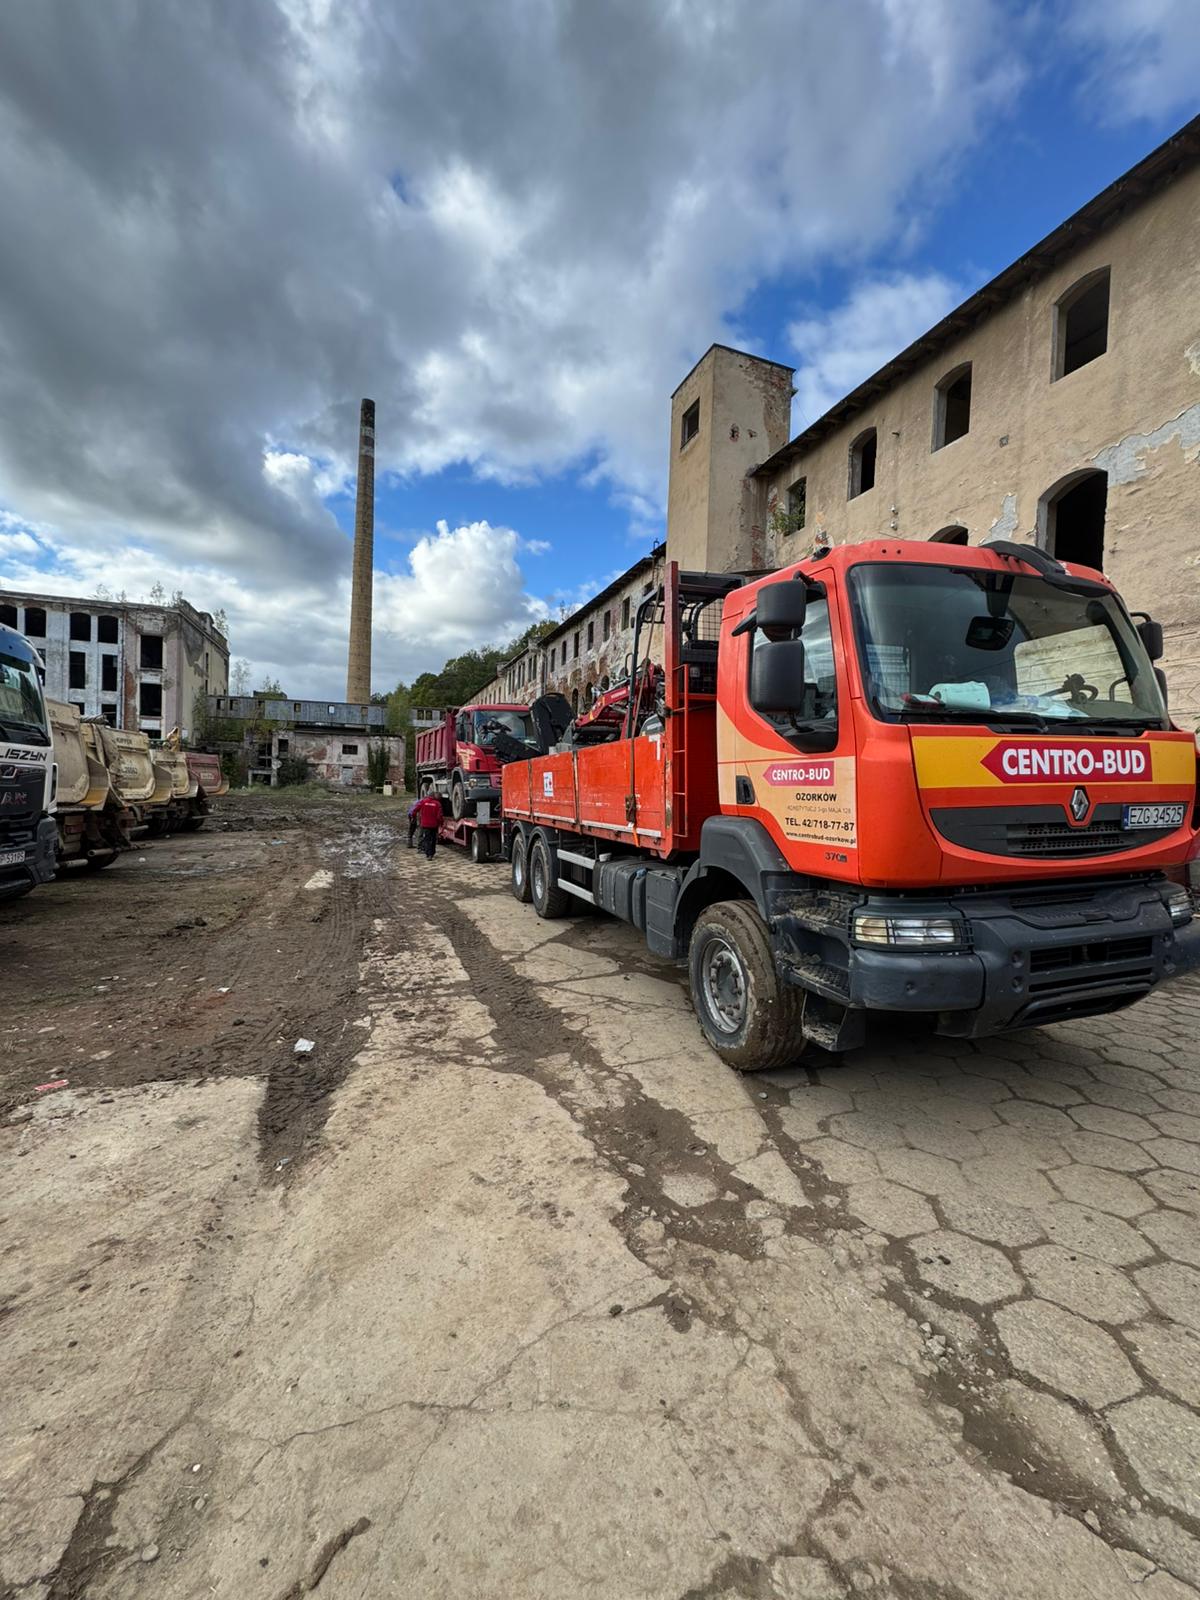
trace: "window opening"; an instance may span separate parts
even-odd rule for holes
[[[83,641],[90,642],[92,637],[92,619],[90,613],[78,612],[71,612],[69,618],[69,638],[74,641]]]
[[[27,607],[25,611],[25,622],[24,631],[27,636],[42,638],[46,637],[46,613],[43,608]]]
[[[1061,490],[1047,497],[1045,521],[1046,548],[1057,560],[1078,563],[1103,571],[1107,488],[1107,477],[1104,472],[1094,471],[1081,476]]]
[[[163,662],[163,640],[161,635],[143,635],[140,641],[140,665],[142,669],[153,670],[161,670]]]
[[[944,378],[935,391],[934,435],[933,450],[938,450],[966,435],[970,427],[972,372],[971,364],[967,363]]]
[[[162,686],[157,683],[145,682],[139,685],[139,712],[142,717],[153,718],[160,718],[162,714]]]
[[[0,606],[0,622],[7,625],[15,630],[19,628],[17,609],[14,605],[5,604]]]
[[[680,449],[684,447],[698,434],[700,425],[700,402],[697,400],[682,413],[681,426]]]
[[[955,545],[966,545],[970,542],[967,527],[957,524],[946,526],[930,536],[930,542],[937,542]]]
[[[788,488],[788,510],[787,519],[789,532],[800,531],[805,527],[807,510],[807,477],[800,477]]]
[[[631,611],[631,602],[629,597],[625,597],[622,602],[621,619],[621,626],[623,630],[627,630],[630,625]]]
[[[1055,379],[1060,378],[1095,360],[1107,350],[1110,291],[1110,271],[1106,268],[1081,280],[1064,294],[1057,303],[1055,319]]]
[[[113,655],[106,654],[101,657],[102,678],[101,687],[102,691],[116,691],[118,686],[117,679],[117,658]]]
[[[68,687],[72,689],[82,689],[87,687],[86,660],[86,653],[78,651],[69,651],[69,670]]]
[[[876,429],[870,428],[860,435],[851,446],[848,498],[852,499],[872,489],[875,485],[876,471],[877,436]]]
[[[357,756],[359,752],[359,747],[357,743],[351,744],[347,744],[343,743],[342,748],[342,756]]]
[[[109,615],[103,615],[97,618],[97,642],[116,644],[119,639],[119,618]]]
[[[101,704],[101,714],[104,720],[111,726],[115,728],[117,726],[116,717],[117,706],[112,702]]]

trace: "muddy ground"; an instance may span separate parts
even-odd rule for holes
[[[1170,989],[1123,1016],[971,1046],[885,1032],[858,1055],[742,1081],[704,1049],[677,970],[649,957],[630,929],[584,915],[544,924],[507,894],[506,871],[443,850],[432,865],[404,849],[400,802],[260,794],[226,801],[209,831],[146,844],[108,870],[59,883],[0,912],[0,1592],[43,1600],[295,1596],[715,1600],[1033,1600],[1200,1594],[1200,990]]]

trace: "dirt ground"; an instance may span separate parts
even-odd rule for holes
[[[207,831],[159,842],[0,910],[0,1595],[56,1600],[167,1596],[606,1600],[1031,1600],[1200,1595],[1200,987],[1169,989],[1122,1016],[974,1045],[885,1033],[856,1055],[743,1081],[704,1048],[677,969],[649,957],[632,930],[584,914],[545,924],[507,894],[507,870],[443,850],[432,865],[404,849],[401,802],[282,794],[229,797]]]

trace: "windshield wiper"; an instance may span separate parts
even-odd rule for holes
[[[901,720],[959,721],[990,726],[998,724],[1014,723],[1019,726],[1031,726],[1041,730],[1048,730],[1051,725],[1050,720],[1038,713],[1022,711],[1005,711],[992,708],[973,708],[940,706],[912,706],[892,710],[892,714]]]
[[[49,745],[51,741],[42,725],[20,720],[11,720],[0,724],[0,737],[16,742],[21,735],[26,733],[34,736],[25,742],[40,745]]]

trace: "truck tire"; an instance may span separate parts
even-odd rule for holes
[[[472,863],[481,864],[488,862],[492,858],[487,837],[483,830],[477,827],[470,832],[468,851]]]
[[[572,897],[560,888],[554,878],[552,854],[544,839],[538,837],[534,841],[529,857],[529,869],[528,874],[532,903],[539,917],[548,920],[560,918],[566,914],[570,908]]]
[[[727,901],[710,905],[698,916],[689,946],[689,977],[693,1007],[708,1044],[724,1061],[740,1072],[778,1068],[795,1060],[805,1048],[802,1032],[803,991],[782,982],[776,970],[767,930],[751,902]]]
[[[111,865],[116,859],[118,853],[115,849],[107,853],[96,852],[86,856],[86,865],[88,869],[96,871],[101,870]]]
[[[451,782],[450,797],[450,810],[452,818],[457,822],[462,821],[467,813],[467,806],[465,785],[461,776],[455,775]]]
[[[514,898],[524,905],[531,901],[531,894],[528,867],[528,836],[522,831],[518,830],[513,834],[510,853],[511,865],[510,887]]]

